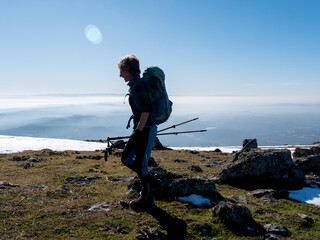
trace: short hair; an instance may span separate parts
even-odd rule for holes
[[[139,59],[134,55],[126,55],[125,57],[121,58],[118,64],[118,68],[121,70],[126,70],[134,77],[139,76],[141,72],[140,69]]]

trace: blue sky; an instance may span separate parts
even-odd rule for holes
[[[83,0],[0,0],[0,79],[1,83],[0,94],[49,94],[72,93],[126,93],[128,87],[119,76],[119,72],[116,65],[120,57],[130,53],[140,57],[142,69],[150,65],[158,65],[165,70],[168,92],[173,95],[217,95],[262,96],[319,96],[320,82],[320,1],[314,0],[222,0],[218,1],[212,0],[193,1],[189,0],[164,0],[160,1],[140,0],[135,1],[123,0],[114,1],[100,0],[91,1]],[[84,33],[87,25],[96,25],[102,34],[102,41],[96,44],[89,41]]]

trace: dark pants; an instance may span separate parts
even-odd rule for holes
[[[142,131],[135,131],[131,136],[129,140],[126,145],[121,158],[122,163],[134,171],[142,178],[146,176],[149,172],[148,165],[148,161],[150,157],[153,144],[155,140],[157,133],[157,125],[152,125],[154,126],[149,126],[145,127]]]

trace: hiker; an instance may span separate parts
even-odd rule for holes
[[[140,79],[140,72],[139,59],[133,55],[127,55],[119,61],[118,66],[120,73],[120,77],[122,77],[129,87],[129,103],[133,114],[128,123],[127,129],[129,127],[131,118],[133,118],[134,125],[132,134],[124,149],[121,160],[125,165],[137,173],[141,180],[142,184],[142,190],[139,198],[130,202],[130,206],[133,208],[147,208],[153,206],[154,202],[151,190],[150,183],[155,185],[159,181],[149,173],[148,166],[148,161],[151,153],[152,147],[157,135],[157,125],[153,124],[149,121],[149,117],[151,110],[151,102],[146,84]]]

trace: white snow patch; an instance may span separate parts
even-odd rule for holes
[[[20,152],[26,150],[35,150],[50,149],[56,151],[72,150],[83,151],[92,151],[104,149],[106,148],[106,143],[91,142],[76,140],[62,139],[44,138],[28,137],[24,137],[10,136],[0,135],[0,153],[9,153]]]
[[[216,149],[220,149],[222,152],[227,153],[232,153],[235,151],[239,151],[243,148],[240,146],[213,146],[209,147],[169,147],[175,150],[182,150],[201,151],[213,151]],[[269,149],[287,149],[291,151],[293,153],[297,147],[302,148],[308,148],[308,149],[314,146],[319,146],[316,144],[312,144],[310,145],[289,145],[269,146],[259,146],[257,147],[264,150]]]
[[[223,152],[228,153],[232,153],[234,151],[239,151],[243,148],[239,146],[227,146],[225,147],[169,147],[172,148],[174,150],[183,150],[200,151],[213,151],[218,148],[219,149]]]
[[[209,206],[214,204],[215,203],[211,200],[200,195],[195,194],[191,194],[191,195],[183,197],[177,197],[177,200],[184,202],[188,202],[196,206],[200,207],[205,206]]]
[[[289,191],[289,196],[287,196],[291,199],[296,200],[303,203],[311,204],[315,205],[320,206],[320,188],[316,185],[310,185],[310,187],[305,187],[299,190],[293,191]]]

